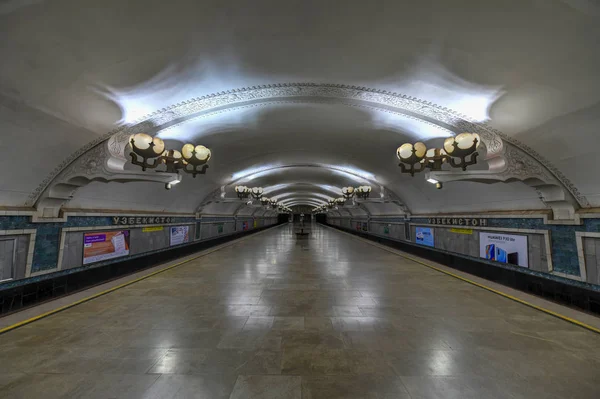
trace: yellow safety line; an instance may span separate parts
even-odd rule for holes
[[[31,323],[54,314],[75,306],[99,297],[133,284],[169,270],[210,254],[217,251],[240,242],[257,234],[240,238],[210,250],[192,258],[188,259],[141,277],[87,297],[41,314],[28,319],[0,329],[0,334],[2,334],[17,328]]]
[[[558,313],[531,303],[495,289],[469,279],[428,264],[409,256],[404,255],[395,250],[389,249],[384,246],[375,243],[358,236],[339,230],[333,228],[329,226],[323,225],[324,226],[359,239],[364,242],[414,262],[421,265],[458,279],[514,301],[548,314],[571,323],[596,333],[600,333],[600,329]]]

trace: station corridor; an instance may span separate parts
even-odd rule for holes
[[[249,398],[306,399],[365,398],[599,398],[600,335],[423,266],[339,231],[315,225],[308,239],[296,239],[291,223],[254,235],[198,259],[32,323],[0,335],[0,398]]]

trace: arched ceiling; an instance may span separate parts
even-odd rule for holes
[[[168,192],[157,182],[131,181],[125,183],[94,181],[77,188],[67,208],[156,210],[178,212],[197,212],[214,199],[222,186],[230,198],[235,184],[266,187],[265,194],[287,205],[317,205],[340,195],[341,186],[368,184],[374,188],[372,196],[391,195],[407,208],[364,204],[370,213],[474,211],[546,208],[537,191],[519,181],[494,184],[458,181],[437,190],[422,177],[399,174],[395,150],[401,143],[422,140],[429,146],[440,146],[444,138],[475,127],[526,150],[584,206],[600,206],[600,192],[596,170],[600,169],[600,161],[594,154],[600,138],[596,132],[600,116],[600,55],[595,50],[600,39],[600,7],[588,0],[507,0],[492,2],[440,0],[378,3],[359,1],[337,3],[302,1],[268,1],[238,2],[174,0],[169,2],[105,0],[82,5],[74,0],[11,0],[0,3],[0,140],[2,175],[0,206],[35,206],[65,169],[113,132],[144,131],[163,138],[174,149],[189,141],[207,146],[214,152],[206,176],[188,177]],[[222,205],[227,213],[238,208]],[[488,169],[485,161],[474,169]]]

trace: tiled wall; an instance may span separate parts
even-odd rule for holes
[[[506,228],[506,234],[518,234],[527,235],[529,243],[530,268],[526,272],[545,272],[544,276],[553,278],[558,277],[593,284],[600,284],[600,253],[596,252],[596,245],[589,244],[591,239],[600,241],[600,218],[583,218],[582,225],[561,225],[547,224],[542,217],[488,217],[481,215],[487,219],[487,228],[500,232]],[[371,218],[368,222],[368,233],[370,234],[398,240],[414,242],[414,225],[430,226],[429,217],[413,217],[409,220],[401,217],[387,217],[385,218]],[[447,228],[436,232],[436,249],[459,253],[469,257],[478,258],[478,242],[474,235],[471,239],[463,237],[459,234],[447,235],[444,230],[449,230],[450,226],[442,226]],[[351,230],[356,230],[356,221],[349,218],[328,217],[328,223]],[[413,226],[412,233],[408,238],[403,231],[406,226]],[[547,273],[551,266],[551,274]],[[461,217],[457,215],[448,217]],[[486,231],[482,229],[473,231]],[[545,241],[549,243],[548,248]]]
[[[65,245],[68,249],[70,241],[76,242],[79,236],[83,234],[83,230],[93,231],[96,227],[100,230],[141,228],[143,226],[123,226],[113,225],[113,216],[69,216],[65,223],[33,223],[31,216],[23,215],[21,216],[0,216],[0,231],[4,231],[4,235],[14,235],[22,238],[26,232],[35,232],[35,241],[32,250],[32,258],[29,272],[27,277],[32,279],[43,274],[56,272],[65,264],[61,259],[61,265],[58,265],[59,259],[64,254]],[[191,225],[190,241],[207,239],[221,235],[231,234],[241,230],[241,221],[239,230],[235,230],[236,220],[232,217],[203,217],[199,219],[192,217],[171,217],[171,225]],[[140,255],[140,251],[132,250],[130,256],[117,258],[93,264],[95,266],[120,261]],[[257,227],[277,224],[277,218],[267,218],[257,217]],[[151,243],[142,244],[144,254],[146,250],[152,251],[168,249],[161,245],[157,249],[153,249]],[[0,289],[20,284],[18,279],[0,284]],[[254,218],[245,218],[249,230],[254,229]],[[73,265],[68,265],[59,271],[69,273],[72,269]],[[76,246],[74,250],[76,257],[80,257],[81,249]],[[200,235],[195,234],[195,229],[200,227]],[[24,276],[17,274],[17,278]],[[221,224],[223,228],[219,228]]]

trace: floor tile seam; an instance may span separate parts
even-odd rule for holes
[[[600,329],[587,324],[559,313],[528,302],[524,300],[500,291],[456,274],[445,271],[437,267],[425,263],[419,260],[406,255],[401,252],[373,242],[346,232],[338,230],[326,225],[321,225],[335,231],[349,236],[360,241],[409,260],[423,266],[439,272],[445,275],[452,277],[490,292],[512,300],[516,302],[552,316],[592,332],[600,334]]]
[[[155,276],[191,262],[202,257],[206,256],[218,251],[232,246],[272,230],[274,228],[284,226],[284,224],[271,227],[249,236],[243,237],[216,247],[200,252],[200,254],[184,260],[159,270],[100,292],[74,302],[43,313],[28,319],[0,329],[0,335],[55,314],[92,300],[106,295],[118,290]]]

